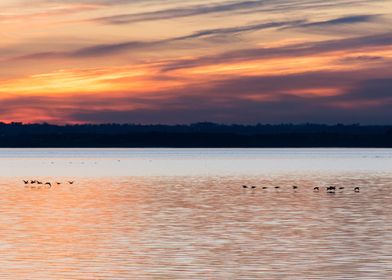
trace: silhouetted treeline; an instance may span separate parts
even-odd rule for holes
[[[340,124],[334,125],[306,124],[297,125],[291,124],[269,125],[260,124],[256,125],[224,125],[212,123],[199,123],[187,125],[148,125],[126,124],[103,124],[95,125],[91,124],[69,125],[62,126],[47,124],[0,123],[0,147],[392,147],[392,125],[379,126],[345,125]]]

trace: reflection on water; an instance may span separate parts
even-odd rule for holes
[[[205,176],[181,177],[134,177],[79,178],[74,185],[64,184],[47,189],[26,189],[21,178],[3,178],[0,183],[0,279],[225,279],[392,279],[392,175],[384,173],[331,174],[323,172],[310,174],[224,177]],[[314,186],[330,185],[345,186],[344,190],[328,195],[323,188],[319,193],[312,190]],[[264,191],[260,188],[253,190],[241,188],[244,183],[270,187]],[[361,193],[354,193],[353,186],[361,186]],[[292,188],[293,184],[300,186],[295,192]],[[59,178],[43,178],[52,181]],[[279,185],[279,190],[272,188]]]
[[[139,176],[193,176],[244,175],[249,176],[253,175],[268,174],[323,172],[355,172],[359,171],[382,172],[392,172],[392,149],[0,149],[0,176],[6,177],[25,176],[29,177],[42,176],[86,177]]]

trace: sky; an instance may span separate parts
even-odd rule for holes
[[[392,124],[392,0],[186,0],[0,0],[0,121],[29,123],[44,122],[57,124],[104,123],[178,124],[200,122],[251,124],[262,123],[339,123]]]

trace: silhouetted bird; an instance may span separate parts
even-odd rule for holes
[[[291,188],[295,189],[298,189],[298,186],[294,186]]]
[[[339,187],[340,190],[343,190],[345,188],[343,187]]]
[[[250,188],[255,189],[256,189],[256,186],[253,186]]]
[[[73,184],[75,182],[73,181],[68,181],[69,184]]]
[[[28,184],[30,182],[27,180],[23,180],[24,184]]]
[[[245,185],[241,186],[244,188],[249,188]]]
[[[62,184],[60,182],[56,182],[57,186],[58,185]]]
[[[52,186],[50,182],[47,182],[44,184],[49,186],[50,189]]]
[[[263,187],[262,188],[262,189],[266,189],[269,188],[265,186]]]
[[[44,182],[38,181],[37,180],[37,184],[42,185],[43,183]]]
[[[334,186],[329,186],[328,188],[327,186],[327,191],[335,191],[336,189],[336,187]]]
[[[280,189],[280,187],[279,186],[275,186],[275,189]]]
[[[360,192],[360,188],[359,187],[355,187],[354,190],[356,192]]]
[[[31,184],[35,184],[36,182],[36,180],[31,180],[30,182]]]
[[[313,191],[314,190],[315,191],[319,191],[319,187],[314,187]]]

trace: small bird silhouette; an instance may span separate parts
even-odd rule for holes
[[[27,180],[23,180],[24,184],[28,184],[30,182]]]
[[[60,185],[62,183],[60,182],[56,182],[57,185]]]
[[[298,186],[294,186],[291,188],[295,189],[298,189]]]
[[[38,181],[37,180],[37,184],[42,185],[43,183],[44,182]]]
[[[319,191],[319,187],[314,187],[313,191],[314,190],[315,191]]]
[[[75,182],[73,181],[68,181],[69,184],[73,184]]]
[[[275,186],[275,189],[280,189],[280,187],[279,186]]]
[[[266,189],[269,188],[265,186],[263,187],[262,188],[262,189]]]
[[[47,182],[44,184],[49,186],[50,189],[52,186],[50,182]]]
[[[339,187],[340,190],[343,190],[345,188],[343,187]]]
[[[336,188],[337,187],[331,186],[326,188],[327,192],[328,193],[335,194]]]
[[[31,180],[30,183],[32,184],[34,184],[38,181],[34,180]]]
[[[241,186],[244,188],[249,188],[245,185]]]
[[[253,186],[250,188],[255,189],[256,189],[256,186]]]
[[[354,190],[356,192],[360,192],[360,188],[359,187],[355,187]]]

